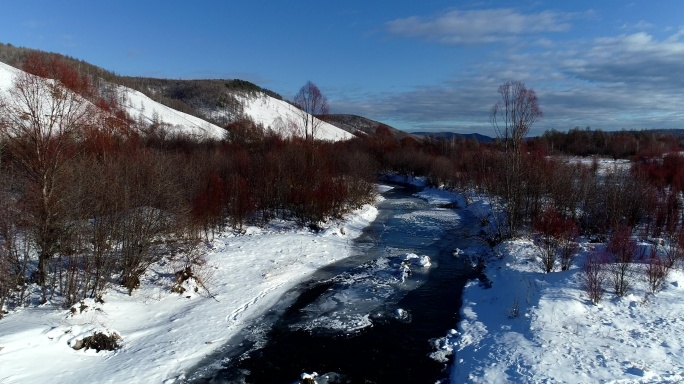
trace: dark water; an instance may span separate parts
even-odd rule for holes
[[[259,319],[241,335],[190,374],[192,383],[297,383],[302,373],[318,372],[336,383],[433,383],[448,380],[449,368],[447,362],[439,362],[428,356],[436,350],[434,340],[442,337],[457,324],[463,286],[473,273],[463,260],[453,257],[453,249],[471,247],[473,241],[465,234],[473,234],[478,228],[476,220],[466,211],[431,206],[412,196],[414,190],[401,187],[384,193],[385,201],[379,204],[379,216],[355,243],[357,251],[353,257],[320,271],[309,281],[283,296],[281,304]],[[417,257],[406,261],[408,253],[429,257],[432,264],[429,268],[423,267]],[[407,265],[413,273],[405,275],[401,265]]]

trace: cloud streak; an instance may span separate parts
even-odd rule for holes
[[[544,32],[565,32],[571,29],[570,19],[573,15],[549,11],[526,14],[518,12],[512,9],[504,8],[500,9],[468,10],[451,10],[440,15],[429,18],[414,16],[390,21],[385,24],[386,29],[392,34],[402,36],[423,38],[445,44],[453,45],[486,44],[509,41],[516,37]]]
[[[684,43],[681,32],[677,33],[659,41],[646,33],[640,32],[634,34],[595,39],[592,48],[565,64],[564,69],[570,75],[589,81],[596,82],[630,85],[639,88],[643,87],[650,88],[680,89],[684,84],[684,74],[682,68],[684,61]]]

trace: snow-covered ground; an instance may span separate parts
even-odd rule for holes
[[[582,288],[581,269],[576,266],[569,271],[544,274],[535,258],[535,251],[530,241],[518,239],[501,244],[495,250],[502,258],[488,265],[486,273],[492,284],[491,288],[484,287],[477,281],[469,282],[463,297],[462,319],[459,328],[460,333],[455,343],[456,360],[452,377],[452,383],[520,383],[537,382],[562,383],[684,383],[684,272],[673,269],[661,293],[650,294],[641,276],[634,276],[634,286],[629,295],[618,300],[609,291],[598,305],[593,305]],[[584,250],[591,246],[585,243]]]
[[[103,305],[90,300],[84,303],[87,309],[77,304],[74,312],[49,305],[19,309],[0,320],[0,383],[93,383],[104,382],[127,383],[150,383],[173,382],[183,377],[185,371],[223,345],[247,325],[247,321],[256,317],[275,304],[282,294],[323,266],[350,256],[350,243],[378,214],[373,206],[365,206],[346,219],[317,234],[301,229],[288,222],[274,222],[266,228],[248,227],[245,234],[224,233],[205,245],[206,263],[201,274],[213,298],[202,288],[195,292],[191,284],[186,294],[171,293],[173,275],[181,266],[171,262],[154,266],[140,289],[128,296],[126,290],[114,287],[105,295]],[[122,338],[122,348],[114,352],[71,349],[78,340],[99,330],[118,333]]]
[[[630,160],[626,159],[614,159],[606,157],[598,157],[560,156],[556,156],[556,158],[561,159],[563,162],[571,164],[580,164],[587,167],[596,166],[597,174],[604,175],[614,172],[625,172],[629,170],[632,164]]]

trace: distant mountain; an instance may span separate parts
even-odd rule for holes
[[[401,139],[412,135],[411,134],[392,127],[383,123],[360,116],[351,114],[327,114],[324,119],[327,122],[337,127],[355,135],[371,135],[375,133],[377,128],[382,125],[387,127],[396,139]]]
[[[426,137],[438,140],[446,140],[450,141],[452,140],[467,139],[474,140],[478,142],[486,143],[493,142],[494,138],[476,133],[466,134],[457,133],[453,132],[413,132],[412,134],[417,136]]]
[[[672,136],[676,138],[679,138],[684,137],[684,129],[653,129],[644,131],[645,132],[658,135],[665,135]]]
[[[21,67],[24,60],[28,55],[37,53],[57,56],[94,79],[98,89],[110,96],[114,93],[131,118],[144,124],[160,124],[172,132],[182,132],[205,137],[219,138],[223,136],[227,124],[245,118],[250,118],[267,129],[272,129],[286,136],[301,134],[296,127],[301,111],[286,101],[276,93],[246,81],[237,79],[223,80],[178,80],[120,76],[92,64],[62,55],[44,52],[0,43],[0,63],[6,63],[0,69],[0,77],[5,80],[5,90],[9,86]],[[323,121],[315,137],[320,139],[333,141],[354,138],[353,134]]]

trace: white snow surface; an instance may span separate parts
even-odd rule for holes
[[[182,133],[201,138],[220,139],[224,136],[225,130],[200,118],[176,110],[157,102],[140,92],[123,86],[117,86],[117,91],[121,98],[125,100],[125,109],[132,118],[141,120],[147,124],[153,123],[155,119],[159,122],[163,124],[169,133]]]
[[[546,274],[542,272],[532,244],[529,240],[520,239],[502,243],[496,249],[502,259],[488,264],[486,274],[492,283],[491,289],[484,287],[477,281],[469,282],[464,292],[458,336],[452,339],[455,360],[451,383],[684,383],[684,274],[680,269],[672,270],[663,290],[654,294],[649,293],[641,275],[635,276],[631,293],[624,298],[616,298],[609,290],[598,305],[593,305],[582,288],[581,269],[575,266],[568,271]],[[585,251],[591,246],[585,242],[581,245]]]
[[[12,86],[14,79],[17,75],[17,74],[21,72],[20,70],[1,62],[0,63],[0,92],[5,92]]]
[[[57,308],[49,303],[43,306],[19,309],[0,319],[0,382],[5,383],[100,383],[104,382],[149,383],[174,382],[183,378],[185,371],[226,343],[252,320],[271,307],[285,291],[293,287],[322,266],[350,256],[351,241],[377,216],[377,209],[368,205],[356,211],[346,220],[332,224],[328,229],[317,234],[298,228],[289,222],[274,221],[266,228],[248,227],[245,234],[224,233],[205,245],[207,263],[201,272],[214,300],[201,288],[195,293],[193,284],[187,284],[188,292],[180,294],[170,292],[174,271],[181,267],[172,263],[155,265],[145,277],[141,287],[128,297],[126,290],[114,287],[104,296],[104,304],[90,300],[77,304],[74,311]],[[116,333],[122,337],[122,348],[116,351],[73,350],[70,345],[95,332]]]
[[[244,115],[249,116],[255,123],[263,125],[264,128],[290,136],[294,133],[299,136],[304,137],[303,132],[300,132],[295,128],[301,120],[301,111],[292,105],[284,101],[272,97],[265,94],[261,94],[256,97],[243,96],[237,98],[242,102],[244,110]],[[318,129],[315,135],[315,139],[330,141],[337,141],[351,139],[354,135],[322,120]]]

